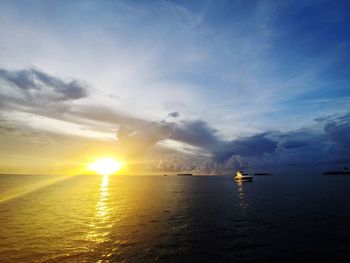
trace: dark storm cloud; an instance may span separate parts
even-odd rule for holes
[[[321,130],[309,129],[302,129],[284,133],[274,132],[272,135],[278,143],[277,149],[273,153],[265,155],[264,158],[257,161],[264,164],[277,165],[316,166],[331,164],[343,164],[345,165],[350,163],[350,151],[349,147],[350,143],[350,113],[338,116],[326,116],[315,119],[319,124],[323,125]]]
[[[86,85],[76,80],[71,80],[67,81],[43,72],[34,68],[18,70],[9,71],[4,69],[0,69],[0,83],[2,90],[0,94],[0,99],[3,105],[10,102],[15,103],[35,104],[49,102],[60,102],[74,100],[83,98],[87,96]]]
[[[186,167],[195,167],[199,171],[225,170],[227,167],[248,166],[251,168],[258,167],[275,167],[279,166],[284,167],[296,166],[301,167],[312,167],[332,164],[337,165],[350,163],[350,114],[346,114],[339,116],[323,117],[317,119],[318,124],[322,124],[321,129],[309,128],[305,128],[288,132],[271,131],[227,141],[220,139],[217,134],[217,129],[212,128],[205,122],[200,120],[196,121],[186,121],[172,127],[168,137],[162,134],[163,137],[156,137],[160,140],[167,138],[198,147],[209,153],[212,158],[210,161],[204,159],[200,162],[197,160],[195,165],[187,165],[192,161],[190,156],[186,162]],[[181,160],[176,158],[170,164],[163,160],[163,166],[174,167],[184,167],[181,163],[177,163],[176,159]],[[170,125],[166,123],[159,123],[152,128],[157,129],[160,127]]]
[[[228,148],[235,149],[231,152],[227,149],[227,153],[225,157],[227,158],[230,154],[233,155],[233,154],[237,155],[237,154],[245,156],[254,156],[258,157],[264,154],[274,152],[277,146],[277,142],[276,142],[270,138],[269,137],[270,134],[266,132],[267,133],[262,133],[255,135],[238,139],[230,142],[231,143],[227,143],[227,148]]]
[[[171,139],[187,143],[191,145],[207,149],[214,147],[214,145],[218,144],[219,142],[218,138],[215,135],[216,130],[208,126],[206,122],[199,120],[197,121],[190,121],[184,122],[181,126],[176,128],[171,136]]]
[[[233,155],[254,156],[260,156],[263,154],[272,152],[277,148],[277,143],[268,137],[270,133],[263,133],[252,136],[244,137],[229,141],[220,140],[216,134],[217,130],[208,126],[207,122],[201,121],[196,121],[192,122],[186,122],[180,127],[174,130],[170,137],[172,139],[187,143],[188,144],[202,148],[210,152],[215,159],[220,162],[227,160]]]

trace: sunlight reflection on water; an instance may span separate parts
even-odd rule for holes
[[[110,224],[110,220],[111,214],[113,209],[109,205],[109,199],[110,195],[109,190],[109,176],[105,174],[102,178],[100,189],[99,198],[96,205],[96,212],[94,222],[90,224],[91,230],[87,236],[87,240],[96,242],[97,243],[101,243],[107,241],[110,230],[113,224]]]

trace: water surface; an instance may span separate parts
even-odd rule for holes
[[[253,262],[330,262],[339,257],[345,262],[350,260],[350,177],[317,175],[305,177],[300,175],[290,176],[256,176],[253,183],[237,183],[227,176],[205,177],[145,176],[80,176],[65,178],[55,176],[31,175],[0,175],[0,226],[0,262],[98,262],[180,262]]]

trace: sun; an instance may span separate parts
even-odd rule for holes
[[[117,172],[118,171],[122,168],[123,164],[122,162],[117,161],[114,159],[110,157],[105,157],[107,158],[102,158],[95,161],[94,162],[87,165],[87,170],[93,171],[101,175],[110,175]]]

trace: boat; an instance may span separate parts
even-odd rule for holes
[[[350,169],[349,171],[347,167],[343,167],[345,168],[343,170],[335,171],[330,171],[324,172],[324,175],[350,175]]]
[[[253,176],[251,176],[246,172],[243,170],[237,170],[236,175],[234,178],[236,181],[251,181],[253,180]]]
[[[189,173],[181,173],[177,174],[177,176],[193,176],[193,174]]]

